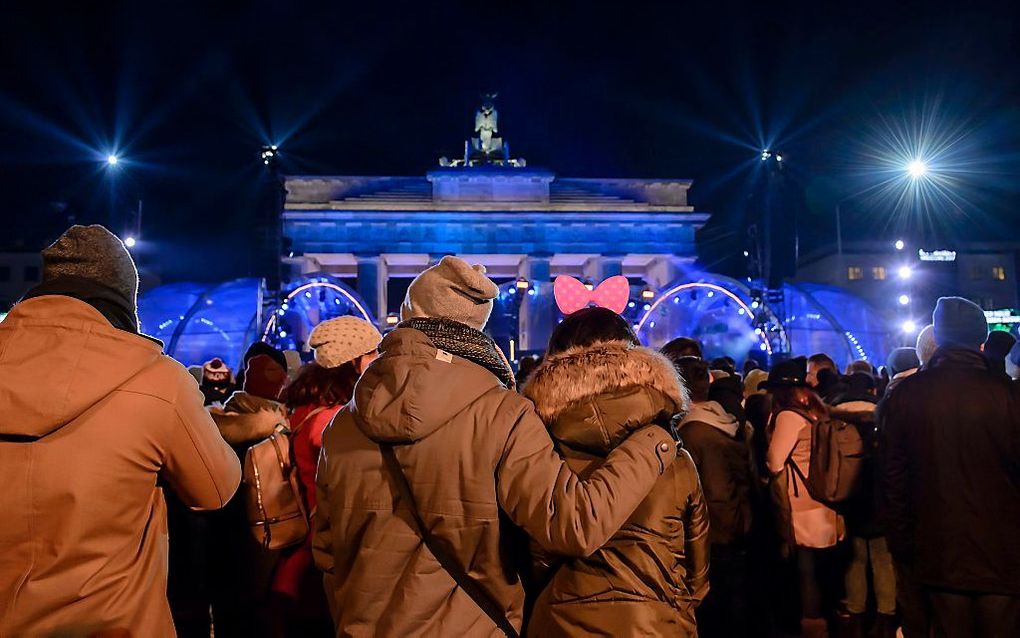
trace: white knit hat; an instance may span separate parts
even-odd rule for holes
[[[313,329],[308,342],[314,350],[316,363],[325,368],[335,368],[375,350],[383,338],[377,328],[367,321],[351,316],[344,316],[322,322]]]
[[[485,266],[478,265],[472,266],[463,260],[453,256],[444,256],[439,263],[422,272],[411,282],[400,310],[401,320],[416,318],[447,318],[467,325],[477,330],[483,330],[493,308],[493,300],[499,295],[499,289],[486,275]]]

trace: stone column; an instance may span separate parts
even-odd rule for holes
[[[552,328],[555,304],[552,287],[550,263],[552,255],[545,253],[538,253],[528,256],[524,263],[525,275],[536,294],[529,295],[522,302],[519,320],[520,350],[545,350]]]
[[[611,277],[623,274],[623,262],[625,255],[621,253],[609,253],[601,255],[601,260],[600,280],[604,280]]]
[[[359,294],[369,307],[369,311],[377,321],[382,322],[385,318],[387,304],[386,289],[386,274],[385,263],[379,255],[356,255],[357,263],[357,289]]]

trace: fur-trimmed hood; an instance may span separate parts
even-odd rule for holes
[[[239,391],[232,394],[222,410],[210,407],[210,413],[225,441],[232,445],[238,445],[256,442],[268,437],[278,425],[288,426],[287,409],[280,403]]]
[[[533,401],[540,416],[550,429],[554,438],[577,449],[600,454],[610,451],[633,430],[652,422],[667,422],[671,416],[687,411],[688,393],[671,363],[663,356],[647,348],[634,346],[622,341],[596,343],[587,347],[572,348],[547,358],[532,374],[523,390],[525,396]]]

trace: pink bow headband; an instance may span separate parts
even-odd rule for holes
[[[582,282],[571,276],[561,275],[554,280],[554,296],[559,310],[565,315],[569,315],[586,307],[590,304],[610,310],[618,314],[622,313],[626,307],[630,297],[630,288],[628,279],[621,275],[610,277],[591,290]]]

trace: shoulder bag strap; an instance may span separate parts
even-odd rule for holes
[[[510,638],[518,638],[519,634],[507,618],[500,605],[475,581],[469,576],[453,555],[431,535],[421,517],[407,480],[395,455],[392,444],[380,443],[380,448],[387,468],[397,484],[400,496],[407,504],[424,543],[440,564],[450,575],[464,592],[468,594],[478,607],[490,617],[503,634]]]
[[[316,408],[311,411],[300,421],[298,425],[291,429],[291,434],[296,434],[311,418],[324,411],[327,407],[321,406]]]

